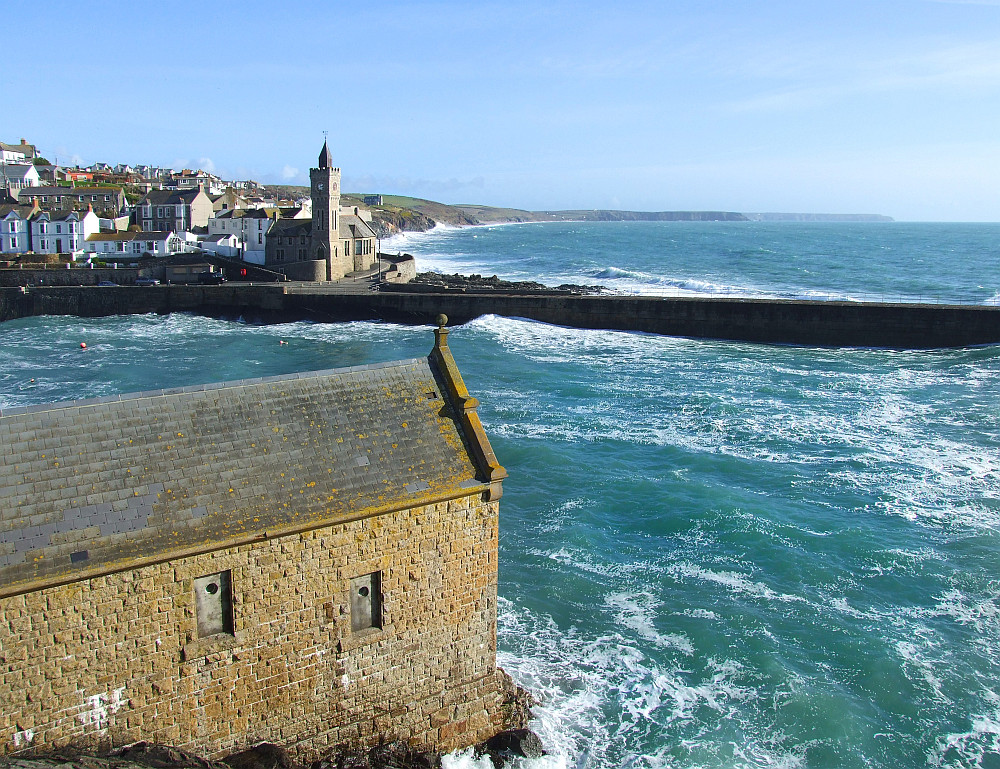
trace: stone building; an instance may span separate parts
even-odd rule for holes
[[[212,199],[200,188],[190,190],[151,190],[138,202],[133,213],[133,223],[141,226],[144,231],[169,231],[180,233],[199,227],[206,227],[209,219],[213,213]]]
[[[4,410],[0,420],[0,754],[32,753],[66,745],[104,747],[147,739],[216,757],[265,741],[283,744],[299,760],[310,760],[339,742],[368,746],[389,738],[446,751],[491,737],[500,722],[499,677],[495,664],[498,503],[505,471],[496,461],[441,328],[431,355],[423,359]]]
[[[332,164],[332,156],[325,141],[316,168],[310,169],[310,194],[312,218],[304,223],[278,226],[280,219],[271,228],[266,237],[264,265],[283,273],[293,280],[324,281],[339,280],[350,273],[371,270],[377,263],[376,235],[354,208],[353,213],[342,213],[341,208],[341,170]]]

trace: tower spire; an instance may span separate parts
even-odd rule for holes
[[[324,169],[332,167],[332,157],[328,147],[326,136],[327,131],[324,131],[324,144],[319,156],[318,164],[318,168]]]

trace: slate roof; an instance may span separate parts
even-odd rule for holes
[[[200,194],[206,194],[197,188],[192,189],[180,190],[151,190],[145,194],[143,198],[139,201],[139,205],[166,205],[189,204]]]
[[[376,234],[366,222],[358,216],[346,214],[340,216],[339,225],[339,237],[364,238],[375,238]]]
[[[34,168],[31,164],[20,164],[6,163],[0,166],[0,178],[23,180],[26,179]]]
[[[20,204],[8,204],[0,204],[0,218],[3,218],[7,216],[11,213],[15,213],[22,219],[27,219],[34,210],[33,206]]]
[[[310,235],[312,230],[312,219],[277,219],[268,232],[268,237],[283,236],[287,236]]]
[[[130,242],[136,240],[166,240],[174,233],[167,231],[121,231],[119,232],[103,232],[93,233],[85,238],[89,242]]]
[[[437,347],[430,358],[5,410],[0,411],[0,596],[231,545],[481,491],[507,475],[495,461],[456,368],[436,362]],[[481,457],[493,457],[486,467]]]

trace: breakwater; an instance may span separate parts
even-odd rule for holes
[[[461,292],[415,293],[400,291],[346,293],[335,286],[259,285],[230,284],[222,286],[92,287],[0,288],[0,320],[46,314],[90,317],[123,314],[186,312],[219,317],[243,317],[249,321],[309,319],[318,321],[381,320],[419,324],[432,323],[438,314],[445,313],[456,324],[487,314],[524,318],[568,327],[632,331],[676,336],[797,345],[906,348],[911,349],[957,347],[1000,343],[1000,307],[977,306],[715,298],[674,298],[619,296],[571,296],[541,292],[517,295]]]

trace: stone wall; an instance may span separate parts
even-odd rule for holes
[[[103,281],[109,281],[123,285],[132,285],[137,277],[145,276],[152,271],[129,267],[115,268],[98,268],[90,269],[78,267],[71,268],[52,266],[46,269],[24,268],[0,268],[0,286],[5,287],[34,286],[94,286]]]
[[[38,751],[68,745],[96,748],[148,740],[216,757],[265,741],[285,745],[298,760],[310,761],[340,742],[371,746],[381,740],[403,739],[422,747],[449,750],[482,741],[498,731],[500,719],[495,653],[498,520],[497,504],[474,496],[360,520],[25,593],[0,600],[0,754]],[[193,580],[228,569],[232,575],[233,632],[199,638]],[[352,578],[381,572],[382,627],[352,632],[349,592]]]
[[[525,318],[569,327],[614,329],[686,337],[803,345],[914,348],[957,347],[1000,343],[1000,306],[909,304],[687,297],[679,298],[488,293],[395,291],[389,290],[353,295],[337,291],[294,293],[279,285],[268,287],[231,284],[206,288],[170,286],[147,289],[125,288],[32,289],[27,297],[4,298],[0,289],[0,311],[6,306],[7,317],[44,314],[95,315],[184,311],[214,315],[286,320],[303,318],[333,321],[380,319],[394,322],[429,324],[442,312],[458,325],[486,314]]]
[[[322,260],[306,260],[308,261],[295,262],[284,265],[279,264],[275,265],[268,265],[272,268],[281,270],[290,280],[315,282],[316,281],[327,281],[327,262]]]

